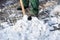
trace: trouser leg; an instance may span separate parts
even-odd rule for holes
[[[38,10],[39,6],[39,0],[29,0],[30,2],[30,4],[31,8],[30,6],[31,15],[36,15],[34,16],[38,15],[39,9]]]
[[[29,6],[29,0],[22,0],[23,2],[24,8],[28,8]]]

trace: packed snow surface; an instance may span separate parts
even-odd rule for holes
[[[27,20],[28,16],[26,14],[23,18],[23,19],[17,21],[17,23],[13,26],[3,28],[5,29],[0,30],[0,40],[60,40],[60,34],[59,30],[53,31],[49,31],[54,28],[52,27],[51,27],[47,24],[43,24],[45,23],[41,20],[37,20],[39,19],[35,17],[32,17],[32,20]],[[7,26],[8,26],[6,22],[5,24]]]
[[[9,15],[9,19],[11,19],[11,20],[15,20],[16,17],[17,22],[15,24],[10,23],[8,19],[8,22],[4,22],[0,24],[0,40],[60,40],[60,30],[54,30],[54,28],[60,28],[60,26],[57,25],[60,25],[60,5],[56,5],[54,7],[49,7],[46,9],[47,10],[49,11],[45,17],[44,12],[42,12],[43,14],[41,15],[41,17],[39,17],[39,19],[37,17],[34,17],[32,16],[32,20],[28,20],[27,18],[29,17],[27,15],[25,15],[23,17],[21,20],[20,18],[17,17],[20,17],[20,14],[18,14],[17,12],[15,12],[16,10],[14,9],[14,11],[12,10],[11,11],[13,11],[13,12],[11,12],[11,15]],[[11,4],[11,1],[5,3],[5,5],[8,5],[9,2],[9,6]],[[9,10],[6,10],[6,11],[9,11]],[[17,13],[16,15],[15,13]],[[19,19],[18,21],[17,19]],[[52,29],[53,31],[51,31]],[[41,10],[44,11],[44,10]],[[19,12],[19,13],[21,13]],[[13,3],[13,2],[12,2]],[[40,11],[41,12],[41,11]],[[8,12],[9,13],[9,12]]]

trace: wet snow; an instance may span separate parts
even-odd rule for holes
[[[53,31],[49,31],[54,29],[53,26],[54,25],[51,24],[58,25],[56,23],[56,18],[52,18],[54,19],[50,18],[55,21],[51,21],[51,19],[49,23],[48,21],[45,25],[43,20],[39,20],[38,18],[34,17],[33,16],[31,21],[30,21],[27,19],[28,17],[26,14],[23,18],[23,19],[17,21],[15,25],[13,26],[8,26],[7,23],[3,23],[0,25],[4,25],[5,28],[5,26],[8,27],[1,30],[0,31],[0,40],[60,40],[59,35],[60,37],[60,33],[59,30]],[[52,26],[51,26],[49,25],[53,25]],[[54,23],[55,23],[56,24],[54,24]]]
[[[27,19],[28,17],[26,14],[25,16],[24,15],[22,19],[16,20],[17,22],[15,22],[15,24],[13,25],[14,24],[9,22],[9,19],[8,22],[4,22],[0,24],[0,40],[60,40],[60,30],[51,31],[51,30],[54,30],[54,27],[59,28],[60,27],[60,5],[56,5],[56,6],[54,6],[53,8],[50,8],[51,7],[47,8],[49,12],[47,12],[47,15],[44,15],[44,14],[40,16],[39,18],[35,17],[32,16],[32,20],[29,20]],[[14,17],[17,18],[20,16],[20,14],[15,14],[12,12],[13,14],[10,15],[9,17],[12,21]],[[41,12],[45,10],[39,11]],[[13,11],[13,10],[12,10]],[[44,13],[44,12],[43,12]],[[46,13],[45,13],[46,14]],[[48,15],[48,16],[47,16]],[[57,16],[58,15],[58,16]]]

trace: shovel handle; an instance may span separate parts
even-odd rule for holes
[[[23,15],[24,16],[25,15],[25,11],[24,6],[22,0],[20,0],[20,4],[22,9]]]

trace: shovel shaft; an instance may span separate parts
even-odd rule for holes
[[[24,6],[22,0],[20,0],[20,4],[22,9],[23,15],[25,15],[25,11]]]

